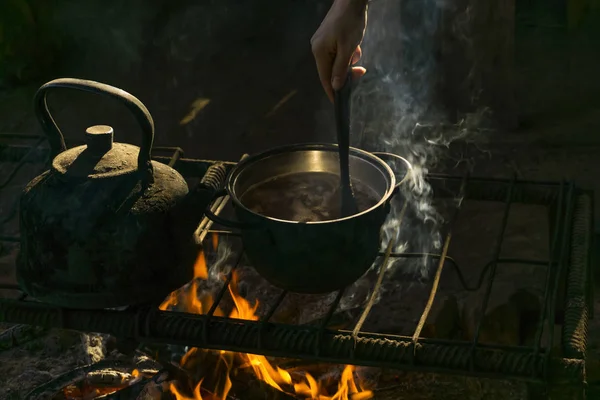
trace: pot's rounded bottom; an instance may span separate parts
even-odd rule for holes
[[[378,255],[378,248],[370,249],[366,252],[364,247],[358,246],[347,251],[336,253],[321,253],[317,252],[294,257],[288,257],[279,255],[271,249],[271,253],[250,251],[246,251],[247,257],[258,274],[272,285],[280,289],[295,293],[306,294],[325,294],[341,290],[357,281],[371,268]]]
[[[340,290],[354,283],[370,269],[379,254],[381,239],[381,229],[389,210],[388,202],[376,209],[357,217],[324,224],[281,223],[269,220],[265,221],[239,208],[235,208],[239,219],[263,228],[242,230],[242,240],[247,257],[258,274],[274,286],[291,292],[307,294],[324,294]]]

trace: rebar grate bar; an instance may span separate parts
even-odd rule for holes
[[[573,200],[574,198],[574,186],[571,182],[568,187],[568,193],[566,207],[566,211],[564,219],[563,240],[560,250],[558,268],[554,271],[555,275],[554,284],[552,288],[552,295],[550,305],[550,310],[549,317],[550,323],[554,324],[556,316],[556,301],[560,284],[560,280],[565,269],[567,262],[569,242],[568,237],[571,230],[571,226],[573,218],[574,206]],[[554,329],[550,329],[549,336],[549,342],[552,347],[554,341]],[[548,375],[548,365],[550,356],[549,351],[546,355],[546,369],[545,374]]]
[[[544,329],[544,325],[546,321],[546,315],[548,311],[548,307],[550,288],[552,284],[552,272],[554,271],[553,266],[557,257],[556,252],[558,248],[558,239],[561,226],[563,222],[561,218],[563,204],[565,200],[564,183],[561,181],[560,192],[557,201],[556,210],[554,218],[554,224],[555,228],[552,234],[550,253],[550,259],[548,263],[548,267],[546,273],[544,297],[534,341],[534,354],[536,355],[540,353],[542,336]]]
[[[412,336],[412,341],[413,351],[415,351],[417,343],[420,337],[421,331],[424,326],[431,309],[436,296],[439,283],[442,274],[452,237],[452,229],[457,220],[462,208],[463,201],[466,196],[468,181],[468,175],[465,175],[462,181],[458,195],[458,202],[450,222],[450,227],[446,235],[441,256],[439,260],[439,264],[436,271],[427,303],[418,323]],[[415,358],[413,357],[411,362],[415,363]]]
[[[159,310],[155,308],[142,308],[135,310],[85,310],[59,309],[42,303],[1,299],[0,304],[0,320],[41,326],[111,334],[119,338],[132,338],[145,343],[160,343],[265,355],[277,357],[313,359],[325,362],[406,369],[411,369],[411,358],[415,358],[416,370],[425,371],[465,374],[501,378],[514,378],[529,381],[540,381],[544,367],[544,355],[534,356],[529,348],[520,347],[480,345],[475,350],[474,359],[476,369],[470,370],[470,342],[423,339],[413,348],[412,338],[397,335],[365,333],[354,339],[350,331],[324,329],[322,332],[319,327],[289,325],[270,323],[264,328],[260,322],[220,317]],[[568,359],[552,359],[551,374],[567,379],[582,381],[584,372],[584,360]],[[313,352],[318,341],[321,354],[317,357]],[[531,376],[531,369],[536,371],[536,379]],[[262,347],[258,348],[260,334]]]
[[[258,344],[259,348],[263,348],[263,343],[262,339],[264,330],[267,329],[268,323],[288,293],[286,290],[282,290],[275,302],[271,306],[265,315],[258,320],[261,322],[261,327],[259,331],[258,340]]]
[[[34,158],[33,155],[37,155],[42,144],[45,140],[45,137],[33,135],[19,134],[14,134],[3,134],[0,138],[17,139],[22,139],[31,140],[35,139],[35,143],[31,146],[24,146],[23,151],[13,157],[11,161],[15,162],[16,164],[10,171],[6,172],[6,179],[0,183],[0,190],[6,188],[25,164]],[[18,201],[15,201],[8,211],[0,220],[0,227],[13,219],[17,213],[18,209]],[[9,242],[15,242],[19,240],[19,238],[14,236],[0,236],[0,241]],[[1,153],[10,152],[11,148],[4,148]],[[45,157],[44,165],[48,163],[47,155]]]
[[[474,367],[474,362],[473,357],[475,348],[478,344],[482,325],[488,305],[496,272],[497,265],[497,261],[500,256],[505,233],[508,222],[512,200],[512,195],[514,188],[515,177],[514,176],[510,183],[506,196],[504,212],[502,217],[501,228],[496,240],[491,267],[480,312],[478,321],[477,321],[471,349],[471,367]]]

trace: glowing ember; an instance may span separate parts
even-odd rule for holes
[[[199,381],[190,397],[182,393],[175,383],[171,382],[169,389],[177,400],[225,400],[232,387],[231,377],[244,370],[252,370],[254,376],[274,389],[301,399],[322,400],[363,400],[373,398],[373,392],[362,389],[355,379],[355,366],[347,365],[342,372],[335,393],[331,394],[327,391],[332,387],[327,383],[316,379],[308,373],[301,374],[289,372],[271,364],[265,356],[221,351],[218,355],[218,361],[213,370],[222,375],[217,378],[213,394],[203,389],[204,378]],[[159,307],[162,311],[175,306],[180,311],[199,314],[207,312],[213,303],[212,297],[198,292],[197,280],[208,279],[208,270],[204,253],[200,252],[194,267],[195,278],[185,290],[172,293]],[[235,306],[228,317],[232,318],[257,321],[259,317],[256,313],[259,305],[257,301],[254,305],[238,294],[238,278],[234,271],[229,287],[229,291]],[[203,351],[193,348],[185,354],[180,363],[183,368],[190,367],[194,360]],[[218,238],[214,234],[212,243],[214,249],[218,246]],[[217,309],[215,315],[224,315],[222,311]]]
[[[125,386],[110,388],[97,388],[87,385],[85,385],[81,388],[75,385],[69,385],[63,389],[63,395],[66,400],[74,400],[93,399],[97,397],[114,393],[124,388]]]
[[[115,382],[115,384],[98,386],[92,382],[87,378],[79,382],[68,385],[62,389],[62,399],[67,400],[87,400],[115,393],[129,386],[138,381],[138,380],[142,375],[139,370],[135,369],[130,374],[131,378],[124,379],[120,382]]]

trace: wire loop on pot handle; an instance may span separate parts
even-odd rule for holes
[[[205,211],[205,216],[213,222],[228,228],[237,229],[256,229],[257,227],[255,224],[245,223],[237,221],[233,221],[215,214],[209,207]],[[226,189],[221,189],[214,194],[211,204],[216,200],[221,197],[229,195]]]
[[[398,155],[392,153],[384,152],[371,152],[371,154],[376,156],[384,161],[393,160],[403,165],[403,171],[398,171],[393,168],[393,171],[396,176],[397,182],[394,189],[395,194],[399,190],[400,186],[404,184],[409,177],[412,171],[412,165],[404,158]],[[397,170],[397,164],[395,164]]]

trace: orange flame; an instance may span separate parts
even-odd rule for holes
[[[200,389],[202,383],[201,379],[198,384],[194,390],[193,396],[195,396],[192,398],[188,397],[180,393],[176,386],[172,381],[169,385],[169,389],[171,393],[175,396],[176,400],[203,400],[203,398],[201,394]]]
[[[271,364],[265,356],[260,355],[236,353],[221,351],[219,355],[219,363],[224,365],[224,369],[220,366],[214,366],[216,371],[224,372],[224,381],[220,382],[218,393],[202,396],[201,389],[203,378],[198,382],[191,397],[185,396],[172,382],[168,388],[177,400],[226,400],[232,386],[231,376],[235,357],[238,361],[238,369],[251,368],[257,378],[276,390],[305,399],[318,400],[364,400],[371,399],[373,395],[372,391],[362,389],[356,382],[354,375],[355,367],[348,364],[342,372],[336,393],[332,395],[327,394],[324,383],[307,373],[300,377],[294,377],[287,371]],[[207,313],[213,303],[212,297],[199,291],[198,280],[208,279],[208,269],[204,252],[200,252],[194,266],[194,279],[184,292],[180,291],[172,293],[159,307],[162,311],[177,305],[178,311],[200,314]],[[229,315],[230,318],[257,321],[259,318],[256,312],[260,303],[256,301],[254,305],[238,294],[238,277],[234,270],[228,290],[235,306]],[[198,354],[198,348],[192,348],[182,358],[180,364],[184,367]],[[215,233],[212,238],[212,245],[215,250],[218,243],[218,237]],[[218,316],[224,316],[223,312],[218,307],[214,313]]]
[[[207,265],[204,253],[205,252],[201,251],[198,256],[194,265],[194,277],[197,278],[204,280],[208,279],[208,272]]]
[[[217,233],[213,233],[212,238],[212,248],[215,252],[217,250],[219,241],[219,238]]]

